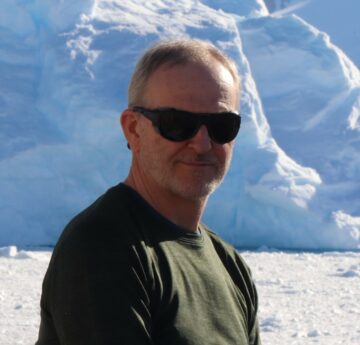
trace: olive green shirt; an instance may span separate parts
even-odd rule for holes
[[[133,190],[122,183],[109,190],[92,205],[73,219],[63,232],[54,250],[43,284],[41,303],[41,323],[37,345],[125,344],[134,345],[152,344],[161,345],[260,345],[257,317],[257,294],[248,268],[234,248],[227,244],[201,224],[199,235],[184,230],[163,217]]]

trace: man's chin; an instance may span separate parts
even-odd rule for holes
[[[215,181],[217,182],[212,182],[207,184],[203,184],[200,186],[199,184],[193,185],[189,185],[185,186],[185,185],[178,186],[178,188],[173,188],[173,192],[182,198],[187,200],[196,201],[206,201],[206,200],[209,196],[209,195],[213,193],[219,184],[219,182]]]

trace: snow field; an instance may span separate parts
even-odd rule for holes
[[[260,302],[260,322],[263,343],[272,345],[287,344],[291,345],[316,344],[332,345],[339,344],[360,344],[360,338],[360,308],[360,253],[345,252],[311,253],[298,253],[270,252],[256,253],[243,253],[243,255],[253,271],[258,290]]]
[[[242,252],[243,256],[252,269],[258,290],[260,303],[259,315],[263,345],[296,345],[317,344],[321,345],[360,344],[360,264],[360,253],[350,252],[307,253],[299,252],[259,252]],[[31,345],[36,340],[40,318],[39,313],[39,304],[41,293],[41,284],[51,255],[51,251],[34,251],[18,252],[15,247],[0,248],[0,345]]]
[[[41,293],[41,285],[51,254],[49,251],[45,252],[17,252],[15,247],[8,247],[0,249],[0,345],[30,344],[34,344],[38,330],[40,318],[39,311],[39,304]]]

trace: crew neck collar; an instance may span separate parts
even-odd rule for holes
[[[136,204],[135,207],[135,211],[140,219],[147,216],[153,219],[164,231],[169,232],[178,240],[185,243],[198,246],[202,246],[204,239],[205,230],[201,223],[199,224],[198,231],[196,232],[190,230],[182,227],[174,223],[170,220],[162,215],[150,204],[135,190],[131,187],[122,182],[117,186],[121,190],[123,190],[133,199]],[[143,208],[138,208],[140,204]]]

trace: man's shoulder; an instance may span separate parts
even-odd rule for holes
[[[71,251],[72,247],[83,252],[87,249],[93,249],[94,246],[109,245],[115,241],[119,240],[119,243],[126,241],[126,237],[129,232],[127,230],[131,225],[135,216],[132,213],[132,201],[126,186],[120,184],[109,189],[89,206],[76,215],[67,225],[61,235],[55,248],[55,253],[61,248],[66,248],[66,251]]]
[[[237,249],[233,245],[229,243],[204,224],[201,225],[205,230],[211,240],[214,247],[218,255],[225,265],[234,269],[241,271],[243,275],[251,277],[251,272],[249,267]]]
[[[236,253],[236,250],[233,245],[232,245],[225,240],[221,237],[215,232],[206,225],[205,224],[201,224],[202,228],[203,231],[204,229],[211,240],[215,248],[221,248],[229,255]]]
[[[252,310],[252,314],[257,308],[257,295],[256,290],[252,276],[251,270],[243,258],[235,247],[225,241],[212,231],[205,227],[206,231],[209,236],[216,251],[219,257],[230,276],[234,282],[239,288],[244,296],[247,304],[248,310]]]

